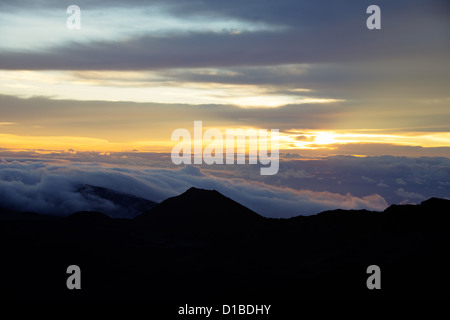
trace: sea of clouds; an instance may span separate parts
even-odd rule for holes
[[[87,197],[79,192],[81,186],[88,185],[106,188],[157,202],[182,193],[191,187],[214,189],[264,216],[284,218],[300,215],[309,215],[336,208],[355,209],[383,210],[391,203],[418,203],[432,196],[443,197],[450,195],[450,159],[443,158],[370,157],[366,158],[346,157],[332,157],[321,159],[283,159],[280,165],[280,171],[277,175],[264,177],[259,175],[259,167],[247,165],[215,166],[187,166],[181,167],[156,165],[167,162],[167,158],[153,161],[151,166],[141,165],[130,165],[132,158],[121,156],[108,163],[108,158],[98,158],[104,161],[89,161],[37,159],[18,159],[5,158],[0,160],[0,207],[21,211],[30,211],[58,215],[67,215],[76,211],[93,210],[109,213],[118,211],[114,203],[98,196]],[[117,159],[123,159],[121,164]],[[125,211],[122,216],[128,216]]]

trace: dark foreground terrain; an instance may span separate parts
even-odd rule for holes
[[[113,219],[99,212],[78,212],[66,218],[0,210],[0,290],[2,298],[131,298],[170,299],[343,299],[348,298],[365,299],[450,298],[450,200],[432,198],[417,205],[394,205],[382,212],[334,210],[311,216],[301,216],[285,220],[267,219],[216,192],[192,188],[180,196],[168,199],[133,219]],[[66,270],[69,265],[78,265],[81,269],[81,290],[69,290],[66,286],[67,275]],[[381,269],[381,290],[369,290],[365,283],[369,276],[366,272],[368,265],[378,265]]]

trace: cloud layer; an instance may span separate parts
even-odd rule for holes
[[[110,27],[116,27],[115,20],[120,20],[125,27],[134,26],[133,32],[125,37],[108,41],[84,41],[80,43],[64,41],[64,37],[58,35],[59,42],[49,50],[34,52],[0,52],[0,69],[34,69],[47,70],[51,69],[78,70],[106,69],[111,70],[133,70],[171,68],[183,68],[276,65],[294,63],[316,63],[362,61],[378,59],[385,60],[413,55],[417,57],[430,55],[443,58],[448,47],[444,29],[448,14],[443,9],[448,8],[442,0],[426,1],[422,0],[406,1],[377,1],[383,12],[383,28],[378,32],[368,33],[364,23],[367,18],[366,10],[371,1],[322,1],[318,2],[304,1],[187,1],[126,2],[126,6],[140,10],[130,14],[121,13],[125,6],[116,1],[80,2],[79,6],[88,13],[93,10],[99,10],[98,16],[84,22],[86,26],[104,18],[104,15],[111,14]],[[158,9],[159,15],[168,19],[185,19],[184,24],[189,27],[188,21],[204,24],[204,31],[192,30],[172,32],[163,36],[148,27],[141,29],[130,18],[139,19],[141,15],[149,14],[152,8]],[[269,26],[265,31],[235,32],[226,29],[221,32],[210,32],[207,25],[216,19],[235,20],[238,28],[240,22],[252,25],[264,23]],[[23,15],[34,6],[31,1],[7,2],[1,2],[5,11]],[[62,20],[67,17],[61,2],[50,3],[38,9],[60,12]],[[108,29],[102,26],[106,35]],[[66,26],[61,23],[61,30]]]
[[[265,216],[272,217],[289,217],[302,214],[307,215],[335,208],[383,210],[390,204],[403,203],[418,203],[430,197],[448,198],[450,193],[450,160],[446,158],[431,157],[413,158],[387,156],[362,158],[341,156],[313,159],[291,155],[282,155],[279,173],[273,176],[260,176],[258,165],[235,165],[195,166],[177,167],[172,164],[167,154],[135,153],[115,153],[108,155],[93,153],[75,153],[41,155],[40,159],[34,154],[10,154],[0,164],[0,206],[21,210],[65,215],[78,210],[100,210],[116,216],[123,216],[111,202],[96,197],[84,198],[78,191],[81,186],[86,184],[105,188],[158,202],[182,193],[193,186],[208,189],[215,189],[234,200]]]
[[[120,217],[128,214],[118,212],[113,203],[97,197],[85,198],[78,191],[81,186],[86,184],[105,188],[159,202],[165,199],[182,193],[192,186],[216,190],[265,216],[272,217],[289,217],[302,214],[307,215],[335,208],[382,210],[393,203],[418,203],[430,197],[448,197],[450,189],[450,159],[443,158],[370,157],[366,158],[344,157],[333,157],[317,159],[282,160],[278,175],[265,177],[259,175],[259,167],[247,165],[221,166],[188,166],[181,168],[169,165],[169,161],[164,155],[128,154],[127,158],[122,154],[108,156],[91,154],[78,154],[71,160],[51,160],[27,158],[2,160],[0,164],[0,205],[17,210],[65,215],[78,210],[100,210]],[[54,155],[49,158],[58,158]]]
[[[299,190],[266,184],[260,181],[235,177],[220,177],[207,170],[189,166],[177,170],[142,167],[132,169],[121,166],[111,166],[89,163],[51,163],[43,161],[2,161],[0,165],[0,205],[15,210],[65,215],[80,210],[99,210],[117,216],[122,216],[127,214],[120,214],[111,202],[97,197],[86,198],[78,192],[80,186],[87,184],[102,187],[159,202],[171,196],[178,195],[192,186],[216,190],[265,216],[274,217],[288,217],[303,214],[313,214],[327,209],[342,208],[365,208],[375,210],[382,210],[388,205],[381,196],[374,194],[357,197],[348,193],[342,194],[325,191]]]

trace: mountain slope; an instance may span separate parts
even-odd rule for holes
[[[264,218],[253,211],[214,190],[205,190],[192,187],[181,195],[169,198],[157,205],[151,210],[142,214],[134,219],[140,223],[144,222],[161,230],[166,228],[178,233],[195,233],[227,232],[245,229],[264,220]]]
[[[449,298],[450,242],[450,200],[432,198],[417,205],[392,205],[382,213],[363,210],[333,210],[310,216],[300,216],[289,219],[267,219],[215,191],[192,188],[181,195],[170,198],[134,219],[112,219],[98,212],[78,212],[66,218],[37,219],[36,214],[17,214],[7,210],[0,214],[0,247],[3,251],[0,267],[1,298],[140,298],[163,299],[340,299],[344,298],[363,299]],[[82,291],[69,291],[65,286],[67,265],[78,264],[83,272]],[[370,264],[381,267],[382,290],[367,290],[367,268]]]

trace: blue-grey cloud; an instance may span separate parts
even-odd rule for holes
[[[364,208],[382,211],[388,204],[403,203],[418,203],[430,197],[448,198],[450,193],[450,160],[446,158],[430,157],[414,158],[386,156],[361,158],[340,156],[317,159],[282,160],[278,175],[264,177],[259,174],[259,167],[254,165],[216,166],[188,166],[177,169],[166,155],[130,153],[107,156],[81,153],[46,157],[52,161],[36,159],[36,155],[29,154],[29,158],[8,158],[0,163],[1,205],[18,210],[26,210],[59,214],[66,214],[78,210],[97,210],[118,213],[110,202],[96,198],[85,200],[78,192],[79,185],[87,184],[107,188],[158,202],[183,192],[191,186],[216,190],[263,215],[271,217],[287,217],[303,214],[312,214],[335,208]],[[135,165],[131,170],[130,163]]]
[[[424,157],[416,158],[385,156],[381,156],[361,158],[348,156],[338,156],[314,160],[303,159],[281,162],[279,174],[265,179],[265,183],[270,184],[289,187],[294,189],[305,188],[316,191],[327,191],[335,193],[349,193],[359,197],[373,193],[380,194],[389,204],[402,203],[417,203],[427,198],[434,197],[448,198],[450,194],[450,159],[443,157]],[[240,172],[243,178],[247,179],[245,172]]]
[[[283,24],[286,28],[282,31],[261,31],[238,34],[203,32],[187,32],[171,34],[166,36],[139,33],[128,37],[126,41],[98,41],[90,43],[73,43],[53,46],[44,51],[35,51],[31,48],[25,52],[5,51],[0,52],[0,69],[67,70],[133,70],[175,68],[221,67],[275,65],[294,63],[340,63],[345,62],[427,57],[444,61],[448,56],[448,15],[442,9],[445,5],[440,1],[378,1],[383,10],[383,28],[374,32],[369,31],[365,26],[367,15],[365,11],[371,1],[322,1],[318,2],[296,1],[248,1],[171,1],[164,4],[165,10],[172,14],[193,16],[207,20],[219,17],[231,17],[253,22],[265,22],[276,25]],[[114,10],[119,2],[104,2],[93,4],[105,10]],[[92,7],[93,2],[85,2],[87,10]],[[135,2],[136,7],[147,7],[141,2]],[[164,2],[152,2],[158,6]],[[9,6],[18,6],[9,1]]]
[[[318,192],[306,189],[286,189],[252,180],[247,180],[237,177],[220,177],[196,167],[188,166],[176,170],[145,167],[134,168],[104,166],[93,163],[69,163],[59,164],[40,161],[9,161],[3,160],[0,164],[0,205],[15,210],[65,215],[78,210],[97,210],[119,216],[128,214],[118,212],[113,203],[97,197],[86,198],[79,192],[80,186],[87,185],[102,187],[159,202],[168,197],[182,193],[192,186],[216,190],[265,216],[274,217],[289,217],[301,214],[313,214],[324,210],[336,208],[364,208],[382,210],[388,205],[382,197],[376,194],[370,194],[359,197],[346,193],[342,194],[325,191]]]

